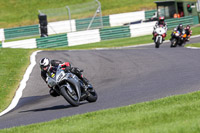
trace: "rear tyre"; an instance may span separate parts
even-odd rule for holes
[[[62,87],[61,87],[60,91],[61,89],[61,93],[63,97],[64,97],[67,102],[68,102],[73,106],[79,106],[80,104],[80,103],[77,92],[75,91],[75,87],[74,86],[70,84],[71,87],[73,91],[72,94],[68,89],[68,88],[64,86]]]
[[[89,102],[96,102],[97,98],[98,98],[98,96],[95,90],[93,88],[92,90],[88,90],[89,96],[85,99]]]

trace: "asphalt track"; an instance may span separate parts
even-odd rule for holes
[[[93,103],[84,102],[78,107],[72,107],[65,101],[63,97],[52,97],[48,94],[49,89],[40,76],[40,70],[38,64],[34,67],[22,96],[17,106],[11,111],[0,118],[0,129],[29,124],[53,120],[58,118],[100,110],[133,104],[141,102],[149,101],[173,95],[181,94],[198,91],[200,87],[200,83],[199,79],[200,75],[200,50],[188,49],[183,47],[171,48],[169,42],[163,44],[159,49],[155,49],[153,45],[135,48],[112,49],[102,50],[90,50],[68,51],[44,51],[37,54],[36,58],[37,64],[42,57],[48,57],[51,59],[58,59],[71,62],[72,66],[76,66],[84,70],[84,74],[91,82],[95,88],[99,96],[97,102]],[[200,42],[200,37],[192,39],[189,43]]]

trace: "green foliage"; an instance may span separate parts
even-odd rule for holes
[[[7,107],[12,99],[15,92],[22,78],[26,68],[29,62],[30,50],[14,49],[6,49],[0,48],[0,85],[0,112]]]
[[[194,47],[198,47],[199,48],[200,47],[200,43],[195,43],[186,45],[187,46]]]

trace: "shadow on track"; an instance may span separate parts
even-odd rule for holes
[[[70,108],[71,108],[75,107],[71,105],[56,105],[58,106],[54,106],[45,108],[41,108],[29,110],[20,111],[19,113],[32,112],[46,111],[49,110],[58,110]],[[85,103],[80,103],[80,105],[82,105],[87,103],[89,102],[83,102]]]

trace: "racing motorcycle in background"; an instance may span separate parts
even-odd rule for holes
[[[183,32],[182,33],[175,28],[171,35],[171,40],[170,38],[171,44],[170,48],[171,47],[175,47],[178,46],[176,45],[181,46],[186,43],[187,37],[187,35],[183,29]]]
[[[92,88],[87,89],[87,88],[83,82],[74,74],[70,72],[66,72],[63,70],[62,69],[60,65],[59,65],[56,70],[55,74],[49,75],[51,74],[47,74],[47,82],[48,86],[54,89],[58,94],[63,96],[65,100],[73,106],[79,106],[81,101],[87,100],[89,102],[96,102],[98,96],[97,95],[96,91]],[[80,71],[83,72],[83,70]]]
[[[159,48],[162,43],[163,43],[164,39],[166,36],[166,30],[163,26],[159,26],[155,28],[154,32],[154,36],[155,48]]]

